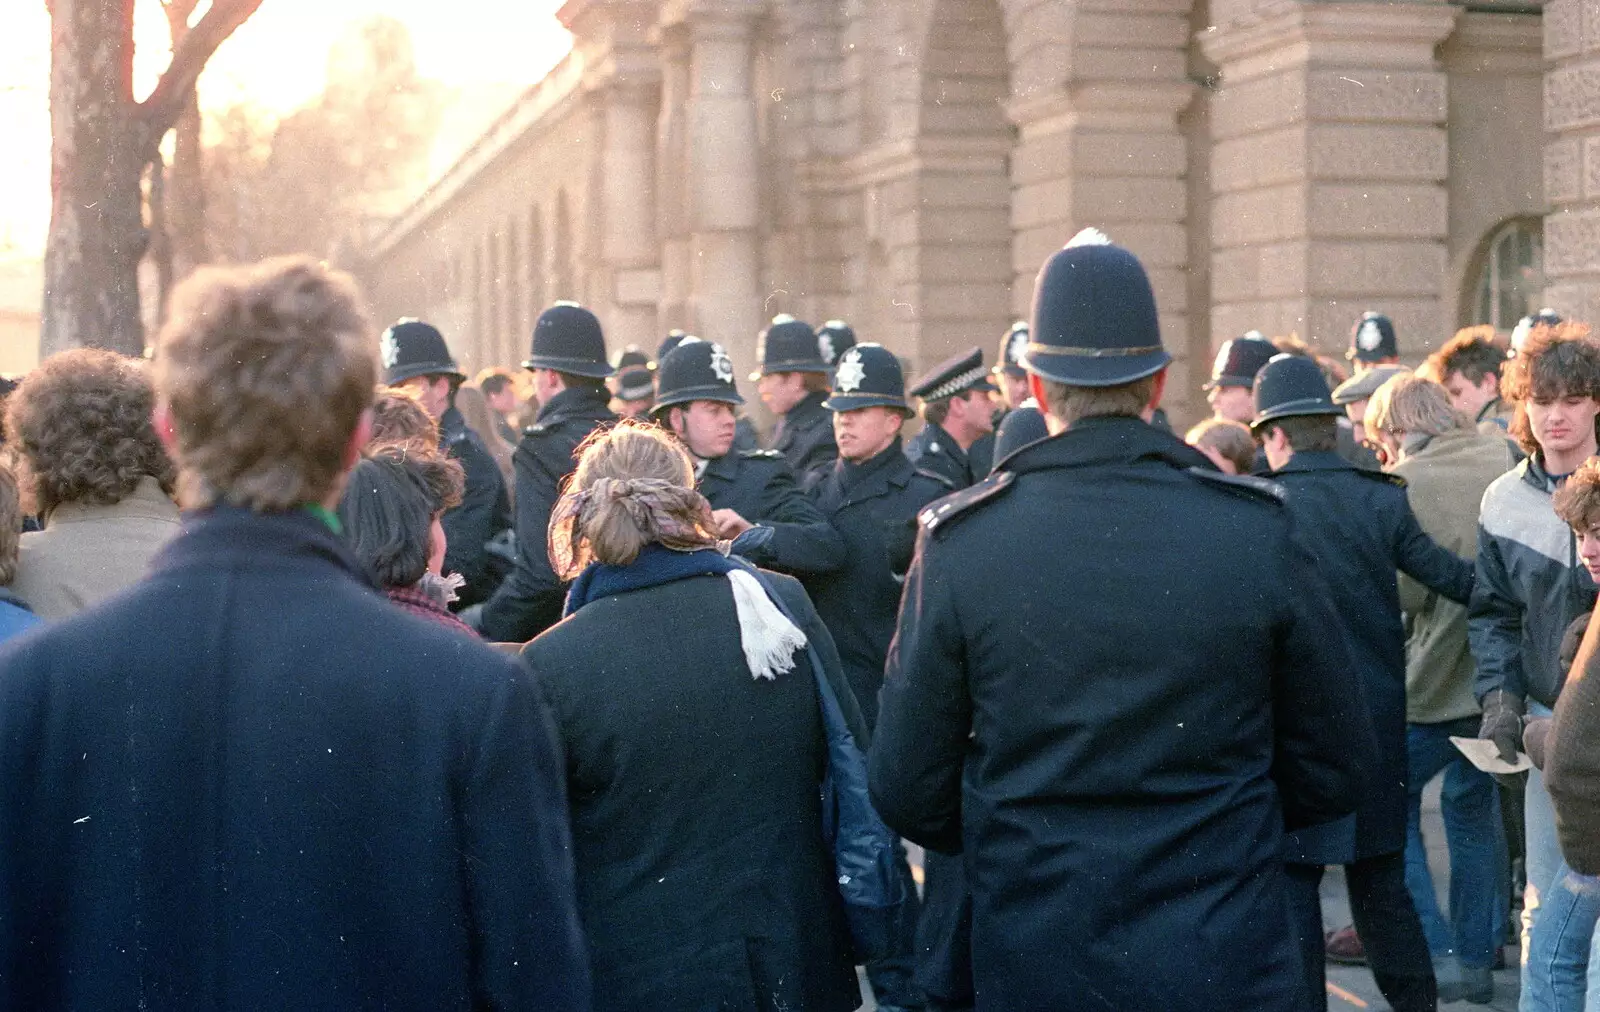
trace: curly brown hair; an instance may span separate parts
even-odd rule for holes
[[[1582,533],[1600,526],[1600,460],[1589,459],[1554,493],[1553,503],[1556,514],[1576,531]]]
[[[1527,418],[1526,405],[1527,400],[1552,400],[1569,396],[1590,397],[1600,401],[1600,343],[1591,338],[1588,324],[1570,321],[1555,325],[1539,325],[1533,329],[1520,352],[1508,362],[1503,372],[1500,386],[1502,398],[1517,405],[1509,431],[1524,451],[1530,455],[1538,451],[1539,447]]]
[[[155,432],[152,416],[156,396],[144,362],[99,349],[74,349],[51,356],[29,374],[6,402],[6,432],[20,452],[23,469],[21,481],[33,506],[44,519],[64,502],[111,506],[132,494],[145,477],[155,478],[170,495],[175,479],[174,467]]]
[[[372,410],[371,435],[368,442],[369,447],[400,442],[421,442],[435,449],[439,446],[439,432],[437,424],[422,405],[417,394],[409,389],[379,386]]]
[[[258,511],[284,510],[322,501],[337,487],[346,468],[348,447],[372,401],[377,369],[376,343],[357,286],[349,275],[304,256],[274,258],[250,267],[209,267],[198,270],[176,288],[156,350],[156,386],[172,420],[183,502],[201,507],[221,502]]]

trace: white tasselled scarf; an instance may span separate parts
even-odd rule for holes
[[[740,629],[741,646],[753,678],[775,680],[777,674],[786,673],[794,669],[796,652],[808,645],[806,637],[770,600],[760,582],[752,575],[741,570],[732,570],[727,574],[731,585]]]

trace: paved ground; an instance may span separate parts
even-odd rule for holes
[[[1329,1012],[1349,1012],[1368,1009],[1379,1012],[1390,1008],[1377,989],[1369,971],[1363,967],[1347,967],[1330,964],[1328,970]],[[1437,779],[1424,794],[1422,827],[1436,884],[1439,888],[1441,909],[1445,909],[1448,884],[1448,864],[1438,799],[1439,784]],[[1507,949],[1506,954],[1510,968],[1496,973],[1495,1000],[1489,1005],[1458,1003],[1441,1004],[1439,1009],[1454,1012],[1515,1012],[1518,998],[1518,978],[1515,949]],[[1324,921],[1329,931],[1350,923],[1342,870],[1329,868],[1322,885]],[[910,847],[914,869],[920,880],[920,850]],[[874,1012],[876,1004],[869,999],[860,1012]],[[863,994],[871,996],[864,974],[861,980]]]

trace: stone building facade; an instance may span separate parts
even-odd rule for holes
[[[725,343],[745,370],[765,319],[785,311],[816,322],[840,316],[921,368],[974,343],[991,352],[1012,319],[1025,316],[1040,263],[1083,225],[1097,225],[1144,258],[1156,288],[1165,342],[1178,354],[1170,401],[1179,421],[1204,412],[1198,388],[1220,342],[1252,328],[1343,349],[1352,322],[1369,307],[1393,316],[1408,356],[1418,357],[1466,322],[1509,326],[1533,304],[1600,318],[1600,0],[1492,2],[1305,0],[569,0],[559,15],[575,35],[575,49],[369,247],[362,269],[379,314],[427,316],[443,326],[470,367],[520,362],[538,309],[559,298],[580,300],[600,313],[613,345],[651,347],[676,326]]]

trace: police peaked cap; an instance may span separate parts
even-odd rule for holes
[[[858,343],[854,330],[845,321],[834,319],[826,322],[815,331],[820,356],[831,367],[844,352]]]
[[[1048,260],[1037,277],[1033,301],[1031,335],[1021,364],[1029,372],[1048,380],[1079,387],[1107,387],[1127,384],[1159,373],[1172,359],[1162,345],[1154,295],[1142,264],[1130,251],[1115,245],[1096,229],[1086,229]]]
[[[1264,365],[1279,353],[1277,348],[1257,331],[1252,331],[1243,336],[1225,342],[1218,354],[1214,364],[1211,378],[1202,388],[1207,390],[1225,387],[1252,387],[1259,372]]]
[[[1342,406],[1368,399],[1387,381],[1397,375],[1411,371],[1402,365],[1385,365],[1373,368],[1340,384],[1332,392],[1332,400],[1335,405]]]
[[[1364,362],[1376,362],[1388,358],[1398,357],[1399,353],[1394,326],[1388,317],[1381,313],[1369,311],[1353,326],[1351,334],[1351,345],[1346,355],[1346,359]]]
[[[621,369],[617,377],[617,397],[624,401],[635,401],[649,399],[654,393],[654,374],[651,369],[636,365]]]
[[[1250,423],[1253,430],[1271,421],[1286,417],[1329,415],[1339,415],[1343,413],[1333,402],[1320,366],[1313,358],[1301,355],[1279,354],[1271,359],[1257,375],[1254,390],[1255,416]]]
[[[749,376],[753,380],[773,373],[796,372],[828,373],[831,364],[823,360],[816,333],[810,325],[784,313],[774,318],[770,326],[759,337],[760,358],[761,368]]]
[[[990,373],[984,366],[981,348],[973,348],[968,351],[955,355],[936,366],[914,382],[909,393],[927,402],[937,402],[974,390],[998,390],[989,379]]]
[[[598,318],[589,310],[573,302],[557,302],[539,316],[532,338],[530,358],[522,364],[528,369],[545,369],[596,379],[603,379],[615,374],[608,362],[603,332]]]
[[[384,384],[393,386],[418,376],[444,375],[463,382],[466,378],[453,358],[440,331],[432,325],[413,318],[403,318],[388,328],[382,335],[380,349],[384,371]]]
[[[1020,360],[1026,351],[1030,338],[1029,326],[1026,321],[1016,321],[1002,337],[997,362],[992,371],[996,375],[1002,374],[1018,378],[1026,377],[1026,370],[1020,365]]]
[[[658,366],[656,400],[651,414],[659,415],[667,408],[702,400],[741,405],[746,402],[735,388],[733,363],[722,345],[692,337],[686,337],[662,359]]]
[[[822,405],[830,411],[842,412],[877,406],[892,408],[909,413],[905,397],[904,375],[899,360],[891,351],[877,343],[861,343],[843,353],[836,362],[835,377],[831,395]]]

